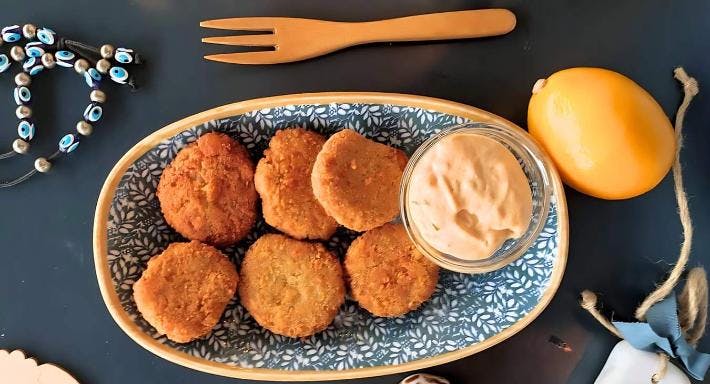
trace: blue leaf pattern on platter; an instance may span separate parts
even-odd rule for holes
[[[378,318],[372,316],[348,298],[333,322],[325,331],[305,339],[292,339],[273,334],[258,326],[236,298],[229,304],[220,321],[206,338],[183,344],[173,343],[157,333],[139,314],[132,297],[132,285],[140,276],[151,256],[161,252],[170,242],[184,240],[169,227],[161,215],[155,192],[162,171],[181,148],[194,141],[204,132],[219,131],[229,134],[247,147],[254,161],[260,158],[274,132],[279,129],[301,126],[329,135],[343,128],[351,128],[376,141],[398,147],[410,154],[431,135],[446,127],[467,122],[464,118],[414,107],[382,104],[345,104],[332,103],[319,105],[292,105],[254,111],[224,119],[204,123],[173,136],[149,151],[129,167],[118,186],[109,212],[107,257],[115,288],[124,309],[141,329],[161,343],[200,358],[247,368],[331,370],[402,364],[471,346],[493,336],[517,322],[535,307],[548,287],[558,252],[557,210],[554,197],[544,230],[527,253],[510,265],[495,272],[473,275],[442,271],[435,294],[422,307],[400,318]],[[224,250],[237,265],[249,246],[261,235],[274,230],[261,220],[245,240]],[[341,258],[357,233],[341,228],[325,245]]]

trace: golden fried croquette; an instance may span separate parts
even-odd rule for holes
[[[395,218],[399,211],[398,197],[402,175],[407,162],[407,156],[400,150],[369,140],[352,130],[346,129],[331,136],[326,142],[317,157],[312,172],[312,184],[314,194],[327,213],[343,226],[356,231],[365,231],[379,226]]]
[[[262,200],[262,209],[265,221],[277,229],[297,239],[328,239],[334,232],[339,224],[330,217],[316,200],[311,185],[311,173],[316,156],[325,142],[325,138],[314,132],[299,128],[278,130],[270,140],[269,147],[255,169],[255,187]]]
[[[353,298],[364,308],[376,316],[389,317],[399,316],[417,308],[433,294],[438,280],[439,268],[419,252],[409,238],[402,224],[389,223],[378,228],[368,231],[353,241],[348,250],[344,262],[344,268]]]
[[[227,135],[213,132],[202,135],[196,142],[182,149],[163,172],[157,190],[157,194],[165,219],[175,230],[188,239],[201,241],[217,246],[227,246],[240,240],[248,234],[255,222],[257,195],[253,181],[254,167],[245,148]]]
[[[171,340],[180,343],[188,342],[208,334],[218,322],[228,303],[235,294],[238,282],[238,275],[235,267],[226,256],[213,247],[196,241],[186,243],[172,243],[162,253],[148,260],[147,268],[133,286],[134,299],[138,308],[144,319],[154,327],[159,333],[164,334]]]
[[[249,249],[241,265],[241,279],[239,289],[241,303],[261,326],[277,334],[295,338],[309,336],[323,330],[332,322],[344,300],[345,290],[341,266],[338,259],[321,244],[295,240],[279,234],[266,234],[258,239]]]

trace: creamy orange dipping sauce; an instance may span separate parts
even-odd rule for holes
[[[443,138],[424,153],[413,170],[407,200],[411,221],[424,241],[440,252],[465,260],[478,260],[488,258],[508,239],[520,237],[528,229],[532,212],[532,195],[527,178],[515,157],[506,147],[493,139],[481,135],[469,133],[454,133]]]

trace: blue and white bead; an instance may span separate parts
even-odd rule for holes
[[[34,137],[35,131],[35,125],[31,120],[27,119],[21,119],[18,125],[18,134],[22,139],[26,141],[30,141]]]
[[[109,76],[111,80],[119,84],[127,84],[129,81],[129,75],[128,71],[123,68],[118,66],[113,66],[109,71]]]
[[[77,56],[73,52],[66,50],[62,50],[55,52],[55,60],[57,65],[68,68],[72,68],[74,66],[74,62],[77,60]]]
[[[30,76],[34,76],[40,73],[44,68],[42,64],[40,59],[35,57],[28,57],[23,64],[23,68]]]
[[[83,115],[84,120],[90,123],[94,123],[100,120],[103,112],[101,104],[96,102],[91,102],[86,108]]]
[[[37,64],[37,59],[35,58],[27,58],[23,63],[23,68],[27,73],[29,69],[30,69],[35,65]]]
[[[51,46],[56,43],[56,33],[52,30],[43,26],[42,28],[37,29],[36,34],[36,38],[42,43],[46,45]]]
[[[1,32],[2,36],[2,40],[5,42],[12,43],[19,41],[22,37],[22,28],[18,25],[8,26],[3,28]]]
[[[69,133],[62,137],[62,138],[59,142],[59,150],[65,153],[69,153],[73,151],[78,147],[79,143],[79,136],[73,133]]]
[[[125,64],[132,64],[135,60],[135,55],[134,50],[126,48],[116,48],[114,54],[114,58],[118,63]]]
[[[25,45],[25,52],[28,57],[36,57],[34,58],[40,57],[46,52],[45,49],[45,45],[44,43],[35,41],[36,42],[30,42]]]
[[[2,73],[9,69],[12,63],[12,62],[8,57],[8,56],[4,54],[0,54],[0,73]]]
[[[13,96],[14,94],[14,99],[17,105],[27,105],[31,103],[31,92],[29,88],[25,86],[19,86],[14,89]]]
[[[89,87],[94,88],[98,87],[102,78],[101,74],[94,68],[88,68],[84,73],[85,82]]]

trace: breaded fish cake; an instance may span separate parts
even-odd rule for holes
[[[154,327],[159,333],[164,334],[171,340],[180,343],[188,342],[208,334],[218,322],[230,300],[235,294],[239,278],[235,267],[225,255],[213,247],[196,241],[186,243],[172,243],[162,253],[148,260],[147,268],[133,286],[134,300],[144,319]]]
[[[438,282],[439,268],[418,251],[409,238],[402,224],[389,223],[378,228],[368,231],[353,241],[348,250],[344,262],[344,266],[352,297],[364,308],[376,316],[389,317],[399,316],[417,308],[432,295]]]
[[[266,234],[258,239],[249,249],[241,265],[241,279],[239,289],[241,303],[261,326],[277,334],[295,338],[309,336],[323,330],[332,322],[344,300],[345,290],[341,266],[338,259],[321,244],[295,240],[279,234]]]
[[[255,187],[262,200],[262,211],[266,222],[281,231],[297,239],[328,239],[334,232],[339,224],[330,217],[316,200],[311,185],[311,173],[316,157],[326,139],[317,133],[300,128],[278,130],[270,140],[269,147],[255,169]]]
[[[331,136],[326,142],[317,157],[312,172],[312,184],[314,194],[327,213],[343,226],[356,231],[365,231],[379,226],[395,218],[399,211],[398,197],[402,174],[407,162],[407,157],[403,151],[372,141],[349,129],[345,129]]]
[[[189,145],[181,150],[163,172],[157,190],[157,194],[165,219],[175,230],[188,239],[201,241],[217,246],[227,246],[240,240],[248,234],[255,222],[257,195],[253,181],[254,167],[245,148],[240,144],[225,134],[212,132],[203,135],[194,143]]]

